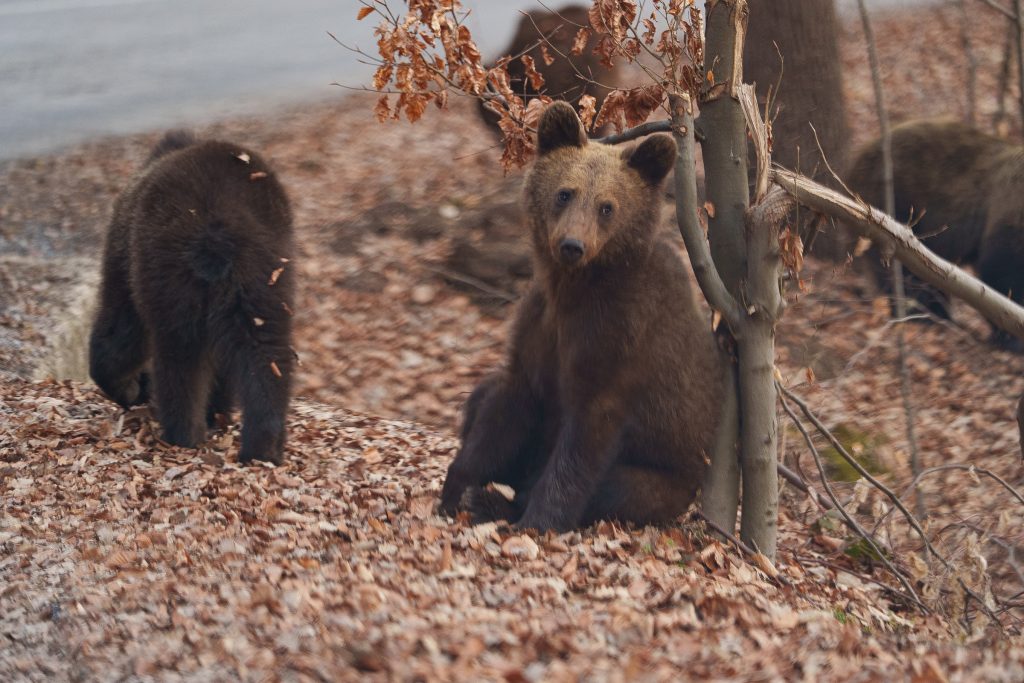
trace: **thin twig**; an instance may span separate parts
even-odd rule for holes
[[[717,533],[732,543],[745,554],[751,557],[763,556],[764,555],[749,546],[733,534],[727,531],[717,523],[707,516],[700,510],[695,510],[694,514]],[[774,575],[765,572],[771,579],[782,585],[790,585],[789,580],[776,571]]]
[[[441,267],[427,265],[423,265],[424,269],[451,280],[457,281],[477,289],[487,294],[501,299],[509,303],[514,303],[518,301],[518,297],[506,291],[496,288],[477,278]]]
[[[875,478],[853,458],[831,432],[820,421],[809,408],[806,403],[783,386],[780,382],[776,382],[780,393],[780,399],[784,408],[791,418],[795,416],[784,398],[788,398],[798,405],[804,414],[835,449],[858,473],[889,498],[892,503],[901,511],[910,525],[919,535],[926,550],[943,564],[948,571],[954,569],[950,561],[937,551],[918,521],[894,492]],[[815,457],[824,486],[840,512],[846,519],[848,515],[838,502],[828,483],[816,449],[801,423],[797,420],[797,426],[804,435]],[[975,600],[990,619],[1001,627],[1001,623],[980,595],[971,589],[961,577],[957,576],[957,581],[967,597]],[[858,533],[873,544],[866,532],[857,524]]]
[[[1016,17],[1013,11],[1000,5],[993,0],[982,0],[980,1],[997,11],[1010,20],[1015,22]]]
[[[924,612],[931,612],[915,592],[908,579],[888,558],[876,543],[872,535],[867,532],[845,509],[840,502],[831,485],[825,472],[820,455],[809,433],[783,396],[780,394],[780,401],[784,410],[801,433],[813,457],[822,483],[835,508],[840,514],[850,528],[868,543],[875,554],[904,588],[907,597]]]

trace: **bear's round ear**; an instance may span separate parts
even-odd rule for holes
[[[676,143],[670,135],[661,133],[649,136],[629,154],[627,162],[628,166],[638,171],[643,178],[650,184],[658,184],[664,179],[675,163],[677,151]]]
[[[587,144],[587,137],[583,126],[577,114],[571,105],[563,101],[557,101],[549,105],[542,115],[538,127],[538,154],[544,155],[562,147],[570,146],[581,147]]]

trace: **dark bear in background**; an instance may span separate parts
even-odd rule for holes
[[[1024,299],[1024,149],[955,121],[910,121],[892,129],[895,205],[895,218],[903,222],[914,222],[913,230],[930,250],[955,264],[973,266],[982,281],[1020,304]],[[848,187],[876,208],[885,205],[880,141],[873,141],[857,154],[847,178]],[[949,297],[904,269],[907,295],[919,301],[930,313],[949,318]],[[887,292],[891,292],[891,274],[881,261],[878,250],[873,246],[867,258],[876,279]],[[1003,331],[993,330],[993,342],[1021,351],[1021,342]]]
[[[588,16],[588,8],[581,5],[570,5],[553,11],[534,10],[522,17],[511,42],[500,54],[512,57],[507,67],[512,91],[521,96],[526,104],[539,94],[530,84],[525,67],[520,58],[523,54],[531,56],[536,69],[544,78],[543,94],[555,99],[565,100],[576,106],[582,95],[587,94],[597,98],[597,110],[609,89],[588,81],[588,79],[604,86],[615,88],[621,67],[606,68],[592,52],[598,41],[593,32],[579,55],[570,54],[579,28],[584,27],[592,30]],[[477,105],[486,124],[500,134],[497,124],[499,117],[480,100]],[[545,63],[540,45],[545,37],[548,43],[547,52],[555,61],[549,65]]]
[[[722,393],[721,361],[707,321],[699,313],[685,265],[674,246],[658,237],[663,180],[676,162],[676,146],[669,135],[652,135],[637,146],[622,148],[589,142],[573,107],[558,101],[545,110],[538,128],[538,158],[526,179],[525,204],[531,222],[535,277],[515,320],[506,367],[484,379],[466,402],[461,450],[449,468],[442,492],[441,509],[450,513],[467,506],[476,521],[503,517],[525,528],[566,530],[602,519],[661,524],[680,515],[693,500],[702,481],[711,447]],[[516,489],[512,502],[485,486],[493,481]]]
[[[205,439],[206,428],[218,413],[227,414],[239,398],[244,416],[239,461],[282,461],[293,359],[290,337],[294,271],[291,216],[287,197],[277,178],[257,154],[227,142],[197,141],[184,132],[169,133],[153,151],[144,173],[116,201],[104,249],[98,309],[90,337],[90,374],[101,390],[124,407],[145,403],[153,393],[165,441],[192,448]]]

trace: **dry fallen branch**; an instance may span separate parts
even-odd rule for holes
[[[859,200],[852,199],[796,173],[775,167],[772,172],[772,179],[806,206],[843,221],[854,227],[864,236],[876,241],[893,245],[895,257],[921,279],[962,300],[982,314],[997,327],[1024,340],[1024,308],[1000,294],[978,279],[927,249],[906,225],[901,224],[881,211]]]

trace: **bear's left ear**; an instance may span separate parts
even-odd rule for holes
[[[653,185],[660,183],[666,176],[675,163],[677,151],[676,144],[672,137],[667,134],[656,134],[648,137],[629,154],[627,162],[628,166],[638,171],[647,182]]]
[[[562,147],[571,146],[582,147],[587,144],[587,137],[581,121],[572,106],[563,101],[556,101],[547,107],[541,117],[538,127],[538,155],[544,155]]]

